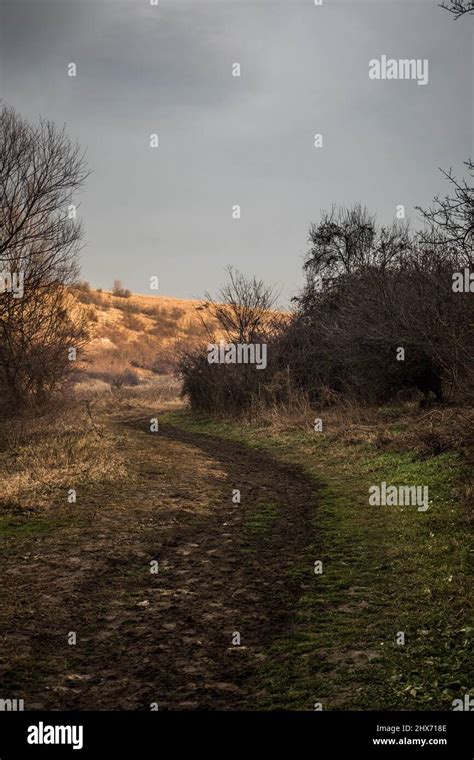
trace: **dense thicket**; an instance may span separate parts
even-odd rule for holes
[[[313,401],[348,399],[361,403],[388,403],[397,398],[417,397],[421,403],[457,398],[467,400],[472,398],[474,323],[473,297],[469,290],[453,289],[453,273],[464,273],[467,249],[431,226],[429,233],[411,235],[406,225],[398,222],[389,227],[379,227],[373,216],[360,206],[349,209],[335,209],[323,214],[319,223],[310,227],[310,246],[304,266],[307,283],[295,301],[295,312],[287,319],[271,320],[260,311],[252,339],[267,342],[267,368],[260,371],[250,364],[209,364],[206,349],[182,357],[181,364],[185,391],[195,409],[225,412],[245,409],[256,400],[266,403],[286,402],[295,391],[304,393]],[[231,300],[227,288],[219,310],[207,303],[219,326],[225,324],[222,316],[235,309],[235,295]],[[252,309],[255,281],[244,280],[247,306]],[[225,335],[227,341],[237,340],[238,331]]]

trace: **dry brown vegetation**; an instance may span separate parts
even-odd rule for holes
[[[133,409],[137,412],[176,407],[180,386],[176,378],[166,376],[154,378],[135,387],[112,387],[98,381],[83,382],[76,386],[74,396],[63,398],[61,403],[41,415],[2,420],[0,431],[0,484],[2,519],[28,519],[44,512],[54,513],[67,505],[68,489],[101,484],[120,484],[130,476],[122,446],[122,437],[115,428],[114,419]]]
[[[28,517],[52,508],[59,501],[66,504],[68,489],[73,487],[77,489],[85,482],[105,482],[122,478],[125,474],[122,457],[117,447],[117,438],[100,422],[92,422],[84,405],[78,405],[46,416],[5,421],[2,425],[0,447],[0,485],[3,507],[9,515]]]
[[[176,371],[176,359],[183,345],[189,347],[202,344],[206,337],[206,331],[199,316],[202,302],[161,296],[130,295],[126,298],[107,292],[93,290],[83,283],[74,290],[77,300],[87,309],[91,323],[91,340],[85,351],[81,368],[85,371],[78,376],[80,382],[100,381],[110,387],[132,386],[151,381],[154,375],[173,375]],[[100,389],[100,384],[95,383],[96,390]]]
[[[183,389],[195,411],[238,416],[257,402],[269,406],[292,403],[292,395],[302,393],[319,406],[351,403],[367,406],[392,404],[417,399],[423,407],[447,401],[462,406],[472,405],[474,368],[473,294],[453,288],[453,282],[468,260],[465,249],[446,242],[441,231],[436,239],[421,232],[411,233],[407,225],[397,222],[388,227],[378,225],[375,217],[359,204],[349,208],[335,208],[322,214],[319,224],[310,226],[308,251],[304,267],[307,282],[295,300],[297,306],[289,319],[267,318],[272,305],[272,291],[264,283],[230,271],[229,283],[220,290],[218,307],[210,300],[208,310],[231,343],[257,343],[268,353],[264,372],[258,372],[252,362],[223,361],[209,362],[207,352],[190,347],[180,361]]]

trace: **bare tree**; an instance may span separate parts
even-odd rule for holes
[[[472,397],[473,360],[473,309],[469,293],[452,292],[452,271],[459,268],[462,256],[459,250],[446,244],[445,237],[429,242],[424,236],[410,235],[404,226],[389,235],[378,230],[373,217],[358,206],[351,212],[344,209],[332,211],[328,235],[326,218],[319,227],[312,227],[313,247],[306,262],[307,280],[305,287],[297,299],[297,311],[288,331],[281,336],[282,348],[280,352],[289,364],[292,378],[298,387],[319,396],[327,389],[338,394],[372,402],[390,398],[402,389],[412,388],[442,400],[444,391]],[[330,286],[319,290],[313,276],[314,271],[325,274]],[[406,360],[400,363],[395,358],[396,346],[406,348]]]
[[[78,145],[71,142],[64,128],[60,129],[50,122],[42,120],[36,125],[30,124],[12,109],[4,106],[0,112],[0,266],[2,281],[0,291],[0,384],[3,400],[16,407],[28,400],[41,400],[59,384],[73,364],[69,348],[80,349],[86,337],[84,314],[74,305],[69,290],[78,275],[77,256],[83,234],[81,224],[76,218],[76,206],[71,202],[87,176],[84,157]],[[10,287],[14,281],[21,282],[21,288]]]
[[[464,256],[464,263],[473,264],[472,252],[474,233],[474,187],[470,186],[465,179],[458,179],[450,167],[449,171],[440,170],[451,185],[452,195],[438,196],[434,198],[432,207],[426,210],[417,206],[416,209],[421,212],[430,229],[431,235],[424,235],[429,245],[436,244],[441,245],[445,248],[453,247],[456,253],[460,251]],[[474,14],[474,0],[449,0],[440,4],[440,7],[451,13],[456,20],[462,16]],[[474,178],[474,165],[472,160],[468,159],[464,163],[471,178]]]
[[[267,286],[263,281],[255,278],[248,278],[230,266],[227,269],[229,280],[220,290],[215,300],[206,292],[205,301],[200,310],[201,316],[204,312],[208,318],[200,316],[211,331],[216,324],[224,333],[228,341],[235,341],[241,343],[252,343],[255,339],[260,338],[270,331],[276,316],[272,311],[279,295],[271,286]]]
[[[441,170],[443,174],[450,184],[452,195],[447,194],[442,198],[439,194],[434,198],[432,207],[426,210],[416,207],[422,214],[432,234],[427,236],[429,242],[437,241],[438,245],[451,246],[465,254],[466,263],[472,263],[472,251],[474,239],[474,188],[464,179],[457,179],[452,170],[447,171]],[[465,164],[471,177],[474,178],[474,164],[470,158]]]
[[[268,343],[273,340],[284,322],[284,317],[272,311],[278,297],[272,288],[256,278],[247,278],[237,270],[228,266],[228,281],[220,290],[215,299],[206,293],[206,299],[196,310],[211,342],[223,337],[230,343],[252,344],[258,342]],[[183,395],[188,397],[194,409],[227,414],[232,411],[239,412],[248,407],[265,390],[261,375],[252,364],[217,364],[209,362],[205,347],[183,349],[180,355],[178,365],[183,382]],[[275,358],[270,351],[269,366]]]
[[[449,12],[453,15],[455,20],[465,15],[474,13],[474,0],[450,0],[447,2],[440,3],[440,7]]]
[[[365,268],[374,266],[385,268],[397,262],[408,251],[410,243],[407,223],[398,221],[387,227],[378,227],[374,215],[370,214],[366,208],[357,204],[350,208],[343,207],[337,208],[333,206],[330,212],[322,212],[320,223],[311,225],[309,232],[309,241],[311,245],[306,257],[304,268],[307,276],[311,279],[318,275],[328,285],[341,275],[347,275]]]

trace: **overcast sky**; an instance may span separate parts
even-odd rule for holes
[[[216,291],[228,264],[282,287],[282,303],[300,287],[302,257],[306,249],[309,224],[333,204],[365,203],[384,223],[392,220],[400,203],[416,225],[415,204],[425,205],[445,187],[438,166],[462,170],[462,161],[473,154],[472,33],[474,18],[455,20],[432,0],[324,0],[320,7],[311,0],[159,0],[158,8],[143,0],[0,0],[1,98],[31,120],[43,116],[63,125],[86,148],[91,174],[81,198],[80,214],[86,228],[86,245],[82,253],[83,277],[97,287],[110,288],[116,276],[134,292],[148,293],[150,275],[159,276],[160,294],[200,298],[205,290]],[[368,60],[382,57],[429,59],[429,82],[425,87],[414,81],[370,81]],[[241,220],[232,219],[232,205],[241,205]],[[233,63],[241,63],[241,78],[231,76]],[[159,134],[159,148],[150,148],[150,134]],[[323,135],[323,148],[314,148],[314,133]],[[77,65],[77,77],[68,77],[68,63]]]

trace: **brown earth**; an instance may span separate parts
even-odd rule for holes
[[[24,698],[26,709],[149,709],[154,702],[162,709],[257,709],[263,700],[260,673],[272,644],[290,632],[304,583],[292,569],[298,566],[309,541],[310,510],[314,511],[312,486],[302,473],[262,453],[196,433],[184,433],[169,425],[161,425],[158,433],[149,433],[149,418],[136,419],[136,414],[116,420],[130,477],[113,492],[109,484],[78,490],[77,503],[54,508],[54,520],[42,532],[9,539],[1,568],[4,584],[1,618],[0,698]],[[232,503],[233,488],[241,491],[241,504]],[[152,560],[159,561],[158,574],[149,572]],[[68,644],[68,633],[76,632],[77,644]],[[240,632],[240,645],[232,644],[234,633]]]

